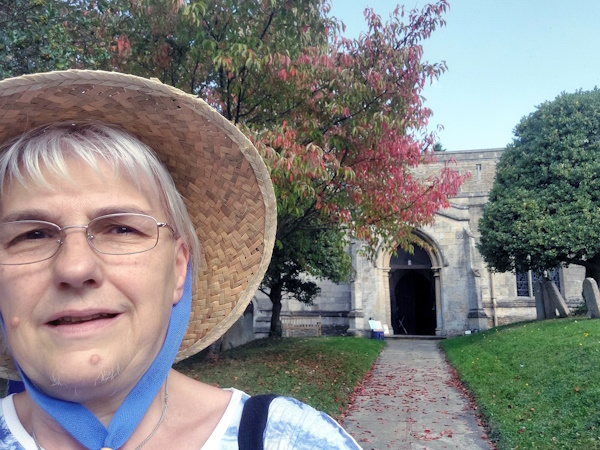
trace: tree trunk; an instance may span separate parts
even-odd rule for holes
[[[284,283],[280,282],[275,285],[270,287],[270,291],[269,296],[272,302],[272,313],[270,326],[270,330],[269,337],[282,337],[282,331],[280,317],[281,310],[282,306],[281,302],[282,298],[282,289]]]
[[[591,259],[587,261],[586,270],[586,278],[593,278],[600,287],[600,255],[596,255]]]
[[[222,337],[218,339],[213,343],[209,346],[206,355],[206,359],[208,362],[215,363],[219,361],[222,342]]]

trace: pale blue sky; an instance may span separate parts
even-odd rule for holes
[[[513,130],[521,118],[534,111],[535,107],[546,100],[552,100],[563,91],[572,92],[580,88],[588,90],[600,85],[600,0],[450,0],[451,8],[445,16],[448,25],[435,31],[431,38],[424,42],[424,59],[430,61],[446,60],[449,69],[433,86],[427,87],[424,93],[426,104],[435,112],[430,124],[432,128],[441,123],[445,129],[439,132],[439,141],[447,150],[461,150],[505,147],[513,138]],[[346,36],[355,37],[366,28],[363,11],[369,5],[385,20],[399,2],[396,0],[332,0],[333,8],[332,13],[346,24]],[[425,4],[423,0],[405,0],[406,9]]]

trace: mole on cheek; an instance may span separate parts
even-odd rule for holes
[[[95,354],[90,357],[90,364],[94,366],[98,365],[100,363],[101,359],[99,355]]]
[[[20,323],[20,318],[18,317],[14,317],[10,320],[10,324],[12,328],[18,328],[18,327]]]

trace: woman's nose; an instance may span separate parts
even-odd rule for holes
[[[71,286],[76,288],[80,288],[86,286],[97,286],[101,281],[101,272],[99,264],[98,254],[90,245],[87,234],[87,227],[83,226],[70,226],[63,228],[61,239],[61,245],[53,262],[54,263],[55,279],[58,285],[64,287]]]

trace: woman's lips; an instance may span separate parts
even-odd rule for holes
[[[69,325],[78,324],[86,322],[115,317],[117,315],[114,313],[97,313],[81,316],[76,316],[68,315],[62,316],[54,320],[48,322],[48,324],[55,326],[64,325]]]
[[[107,311],[90,310],[86,311],[65,311],[56,314],[50,317],[46,324],[48,328],[53,334],[58,332],[58,336],[86,338],[94,338],[104,336],[108,330],[111,330],[116,324],[121,322],[119,319],[121,313],[117,311]]]

